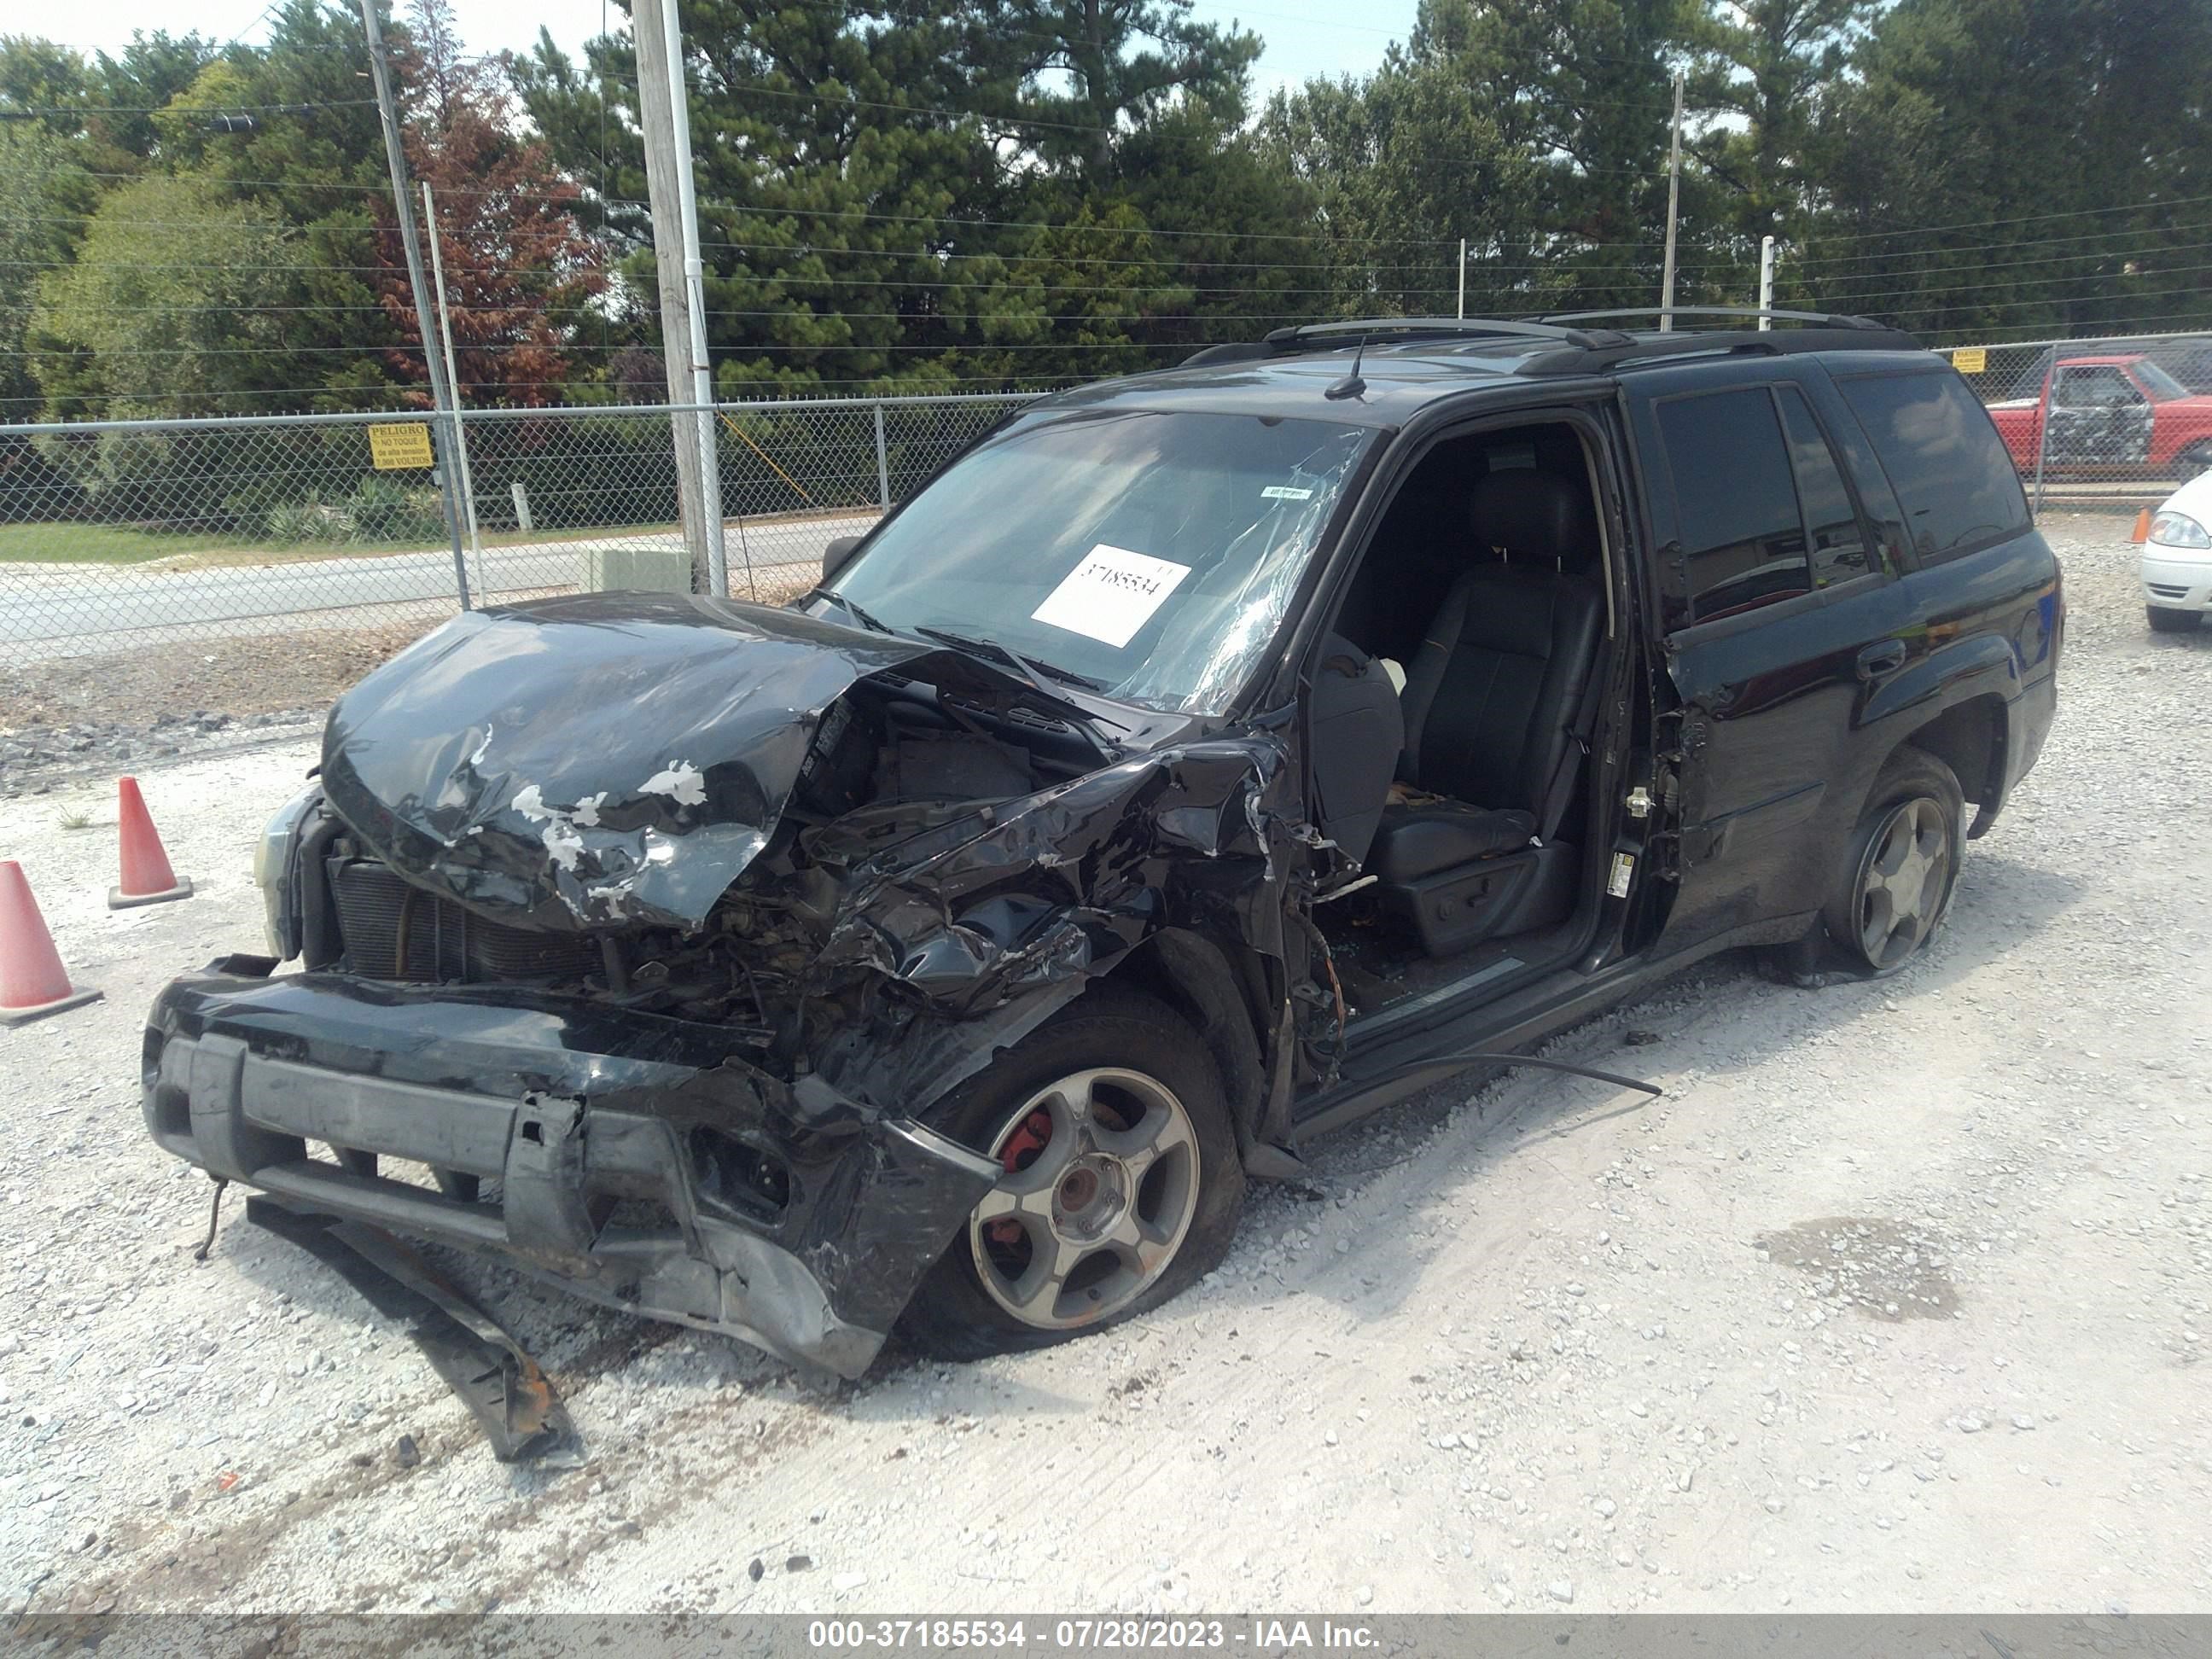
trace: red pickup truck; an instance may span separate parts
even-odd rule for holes
[[[2212,396],[2194,394],[2144,353],[2119,353],[2063,357],[2047,376],[2039,395],[1990,404],[1988,410],[2016,465],[2024,475],[2035,472],[2047,410],[2051,427],[2042,459],[2045,473],[2189,478],[2212,468]]]

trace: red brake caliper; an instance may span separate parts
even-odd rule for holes
[[[1052,1127],[1050,1113],[1041,1107],[1029,1115],[1008,1137],[1001,1151],[1001,1164],[1009,1174],[1016,1173],[1045,1148],[1051,1138]],[[986,1230],[994,1243],[1010,1247],[1020,1242],[1024,1234],[1021,1223],[1010,1218],[1004,1218],[988,1224]]]

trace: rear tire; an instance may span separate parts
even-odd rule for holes
[[[2197,631],[2201,625],[2204,613],[2200,611],[2183,611],[2154,605],[2146,607],[2149,628],[2154,633],[2179,633]]]
[[[1003,1164],[1008,1178],[984,1199],[925,1278],[899,1322],[902,1335],[932,1357],[962,1360],[1047,1346],[1119,1323],[1166,1302],[1219,1263],[1234,1238],[1246,1182],[1216,1066],[1197,1034],[1173,1011],[1150,997],[1109,984],[1095,987],[994,1060],[933,1115],[933,1127]]]
[[[1941,758],[1905,744],[1884,764],[1848,845],[1847,854],[1822,918],[1832,945],[1862,976],[1880,977],[1897,971],[1931,939],[1948,908],[1961,860],[1964,799],[1955,775]]]

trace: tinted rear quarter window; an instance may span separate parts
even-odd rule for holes
[[[1834,377],[1840,393],[1860,421],[1903,507],[1913,549],[1923,565],[1961,556],[2025,531],[2030,523],[2026,501],[2013,465],[1985,411],[1954,372],[1941,368],[1900,374]]]
[[[1826,441],[1798,387],[1777,386],[1776,395],[1782,412],[1810,548],[1814,586],[1820,589],[1867,573],[1869,567],[1867,542],[1844,482]]]

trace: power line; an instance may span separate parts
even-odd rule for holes
[[[27,118],[37,117],[101,114],[146,115],[216,115],[242,113],[316,113],[325,110],[374,106],[374,99],[264,105],[234,104],[204,106],[188,106],[172,104],[161,106],[116,106],[79,105],[52,106],[12,106],[0,110],[0,118]]]
[[[1954,229],[1986,228],[2012,224],[2040,222],[2053,219],[2075,218],[2157,207],[2179,207],[2212,200],[2212,194],[2191,197],[2163,198],[2154,198],[2089,209],[2057,211],[2007,219],[1997,219],[1893,230],[1824,235],[1824,240],[1831,241],[1861,241],[1877,238],[1938,234]]]
[[[1790,263],[1795,270],[1825,269],[1840,264],[1896,264],[1902,261],[1964,258],[1987,252],[2014,252],[2028,249],[2087,242],[2104,242],[2124,238],[2132,240],[2179,234],[2184,235],[2212,230],[2212,221],[2150,229],[2111,229],[2058,237],[1994,241],[1907,252],[1794,258]],[[2109,257],[2102,252],[2083,252],[2049,256],[2052,258]]]

